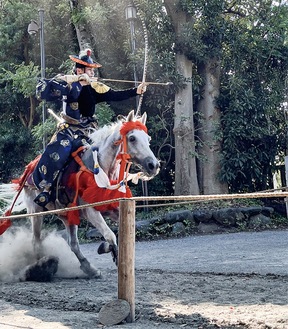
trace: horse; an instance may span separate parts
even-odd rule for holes
[[[127,117],[89,133],[89,138],[93,142],[80,148],[73,156],[73,160],[59,177],[57,187],[55,191],[55,200],[46,205],[47,210],[63,209],[67,206],[67,202],[63,201],[63,193],[59,190],[64,190],[67,198],[71,201],[71,196],[74,202],[70,202],[70,206],[89,204],[95,202],[114,199],[118,197],[131,197],[132,195],[127,183],[129,179],[146,179],[152,179],[159,171],[159,162],[150,148],[150,138],[147,132],[146,124],[147,116],[145,112],[141,117],[136,117],[132,110]],[[73,211],[61,212],[57,215],[66,228],[67,242],[79,261],[81,270],[90,278],[101,278],[101,272],[93,267],[81,251],[77,234],[80,218],[88,221],[98,230],[103,237],[105,242],[99,246],[98,253],[111,253],[117,266],[117,241],[115,233],[109,228],[102,214],[109,212],[113,215],[119,206],[118,201],[108,205],[84,207]],[[17,180],[18,188],[23,187],[24,204],[30,217],[32,228],[33,244],[37,259],[41,260],[41,231],[43,219],[43,208],[33,201],[40,191],[29,183],[29,177],[35,168],[35,160],[27,166],[21,178]],[[129,174],[129,168],[131,163],[141,168],[142,172],[135,174]]]

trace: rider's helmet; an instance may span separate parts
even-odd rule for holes
[[[70,55],[69,58],[76,63],[76,65],[75,63],[76,68],[85,68],[83,67],[99,68],[103,66],[97,62],[93,61],[93,60],[91,57],[92,52],[89,48],[82,51],[80,51],[79,56],[74,55]]]

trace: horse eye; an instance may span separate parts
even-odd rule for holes
[[[136,139],[135,136],[131,135],[130,137],[129,135],[129,142],[135,142]]]

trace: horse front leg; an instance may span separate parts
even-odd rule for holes
[[[35,256],[35,260],[39,260],[43,255],[42,242],[41,237],[41,233],[43,221],[43,216],[41,215],[34,215],[37,213],[41,213],[39,212],[43,211],[42,207],[37,206],[33,201],[35,197],[36,194],[38,193],[37,190],[33,190],[28,188],[24,188],[24,202],[26,206],[27,210],[27,214],[30,218],[32,233],[32,243],[34,251]]]
[[[101,278],[101,272],[92,266],[85,256],[83,254],[80,249],[79,242],[77,234],[78,230],[78,226],[74,225],[69,225],[67,220],[65,218],[61,218],[61,219],[65,226],[66,227],[68,243],[71,249],[71,250],[76,256],[80,263],[80,269],[90,278]]]
[[[36,256],[36,260],[38,260],[42,257],[43,253],[42,247],[41,234],[43,219],[43,217],[41,216],[32,216],[30,217],[32,229],[32,242],[34,250]]]
[[[105,240],[105,242],[104,242],[99,246],[98,251],[99,254],[107,253],[111,252],[112,258],[116,265],[117,265],[118,259],[118,248],[116,236],[106,223],[101,213],[93,208],[87,208],[82,210],[85,217],[94,227],[98,230]]]

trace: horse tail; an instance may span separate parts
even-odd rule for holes
[[[11,216],[13,207],[15,212],[16,211],[21,211],[25,209],[22,198],[18,198],[19,196],[15,199],[15,193],[17,189],[17,187],[15,184],[11,183],[12,184],[1,184],[0,187],[0,199],[3,204],[6,205],[12,202],[12,206],[10,206],[7,210],[7,208],[2,209],[1,207],[0,211],[2,214],[2,216]],[[0,235],[1,235],[12,225],[12,221],[9,219],[1,219],[1,216],[0,218]]]
[[[26,166],[24,171],[20,178],[12,180],[12,184],[0,184],[0,199],[6,204],[12,201],[12,205],[5,211],[5,210],[0,209],[2,213],[4,211],[4,216],[11,216],[13,210],[16,211],[23,211],[26,207],[23,201],[23,198],[20,196],[27,179],[32,172],[35,168],[40,158],[40,154],[32,161]],[[0,235],[4,233],[12,224],[12,221],[9,219],[0,219]],[[15,192],[17,193],[15,197]]]

